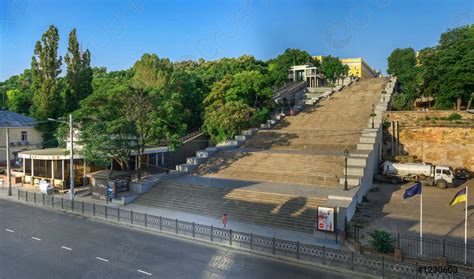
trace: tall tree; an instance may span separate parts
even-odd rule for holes
[[[109,166],[112,159],[120,165],[123,170],[127,170],[129,159],[133,149],[133,144],[131,140],[134,137],[132,127],[123,113],[123,105],[120,98],[124,93],[125,89],[119,85],[114,87],[108,87],[107,90],[101,90],[89,96],[80,104],[80,108],[74,112],[74,118],[80,123],[81,131],[79,139],[79,143],[83,146],[81,152],[89,162],[105,167]],[[58,138],[64,138],[67,134],[67,127],[65,126],[58,130]]]
[[[52,24],[47,31],[42,36],[41,41],[37,41],[35,46],[34,55],[31,62],[33,86],[34,90],[33,103],[33,115],[40,119],[45,119],[49,117],[56,117],[61,115],[61,108],[60,88],[58,88],[58,77],[61,72],[62,57],[57,54],[59,39],[58,29]]]
[[[65,62],[67,65],[67,73],[66,75],[67,87],[65,99],[65,108],[68,113],[78,108],[79,102],[92,93],[92,83],[93,73],[90,64],[90,54],[89,50],[82,52],[79,45],[76,34],[76,30],[74,27],[69,35],[68,51],[65,57]]]
[[[413,100],[419,95],[417,83],[417,75],[420,69],[416,67],[417,63],[416,52],[411,48],[407,48],[403,49],[397,48],[391,54],[388,58],[388,66],[387,73],[397,76],[401,89],[401,94],[393,96],[393,103],[395,109],[402,110],[411,110]]]
[[[145,54],[134,64],[133,69],[135,73],[132,82],[135,87],[150,89],[162,89],[166,85],[170,78],[172,71],[172,65],[168,58],[160,58],[155,54]]]
[[[388,58],[388,66],[387,73],[392,75],[399,76],[404,74],[408,72],[416,66],[416,53],[413,48],[398,48],[393,51]]]
[[[32,84],[32,91],[34,92],[32,100],[31,114],[38,120],[44,120],[48,118],[56,118],[63,115],[63,104],[61,94],[64,84],[59,77],[61,71],[62,59],[60,55],[58,58],[58,52],[59,36],[57,28],[52,24],[47,31],[42,36],[41,41],[37,41],[35,46],[34,53],[31,64]],[[38,125],[43,134],[43,146],[50,147],[57,145],[55,134],[56,129],[58,125],[54,122],[46,122]]]
[[[436,108],[451,108],[455,105],[463,102],[467,102],[472,92],[474,92],[474,25],[468,25],[449,30],[442,34],[440,38],[439,44],[436,48],[436,61],[435,65],[436,77],[436,82],[438,90],[436,97]]]
[[[129,87],[127,91],[119,97],[120,99],[122,111],[121,113],[129,124],[133,135],[133,139],[130,139],[134,142],[133,146],[138,156],[138,165],[140,168],[144,166],[142,159],[145,149],[148,144],[156,144],[156,138],[152,137],[155,127],[155,117],[153,117],[157,103],[155,97],[147,91],[140,88]]]

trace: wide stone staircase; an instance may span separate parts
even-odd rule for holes
[[[343,172],[344,157],[331,155],[320,155],[316,154],[273,152],[271,150],[263,151],[254,150],[256,151],[231,151],[223,152],[211,158],[197,169],[197,173],[208,176],[232,179],[241,179],[255,181],[262,181],[282,183],[304,184],[326,186],[330,186],[337,185],[340,177]]]
[[[235,145],[210,147],[200,151],[178,170],[188,172],[184,177],[161,181],[146,193],[138,198],[136,204],[220,218],[226,212],[230,219],[260,225],[304,232],[313,233],[317,217],[317,206],[352,208],[352,196],[356,194],[358,185],[366,184],[365,179],[371,179],[373,175],[365,175],[367,162],[371,158],[378,133],[376,129],[369,128],[373,108],[379,114],[375,117],[376,127],[381,125],[381,110],[388,104],[380,105],[381,91],[387,86],[388,78],[376,78],[357,82],[319,100],[317,104],[309,106],[298,115],[281,118],[269,127],[245,131],[234,139]],[[349,185],[356,191],[343,191],[341,186],[344,176],[345,148],[350,152],[348,163]],[[337,222],[345,221],[342,216]]]
[[[323,100],[317,105],[295,116],[286,117],[272,129],[258,131],[256,135],[247,140],[240,149],[220,151],[197,168],[193,174],[216,177],[255,181],[261,181],[319,186],[339,186],[340,179],[343,174],[344,158],[344,150],[351,152],[356,149],[363,131],[367,126],[373,107],[379,100],[381,91],[387,81],[385,78],[377,78],[358,82]]]
[[[324,202],[324,199],[300,197],[271,193],[266,193],[241,189],[218,187],[209,187],[197,186],[175,183],[171,180],[162,182],[154,187],[145,195],[140,196],[135,203],[140,205],[163,208],[219,218],[225,213],[229,216],[229,220],[255,223],[260,225],[311,233],[312,233],[317,210],[317,206]]]

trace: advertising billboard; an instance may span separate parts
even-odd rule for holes
[[[320,207],[318,207],[318,230],[325,231],[329,231],[333,232],[334,230],[335,225],[334,220],[335,220],[334,215],[334,208]]]

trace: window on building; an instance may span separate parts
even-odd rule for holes
[[[27,141],[28,139],[27,135],[27,131],[22,131],[21,134],[21,141]]]

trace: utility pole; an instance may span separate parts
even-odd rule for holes
[[[72,114],[69,114],[69,119],[70,139],[70,198],[72,202],[74,199],[74,168],[73,149],[73,129],[72,118]]]
[[[11,196],[12,194],[11,184],[11,180],[10,161],[10,151],[9,132],[9,128],[6,128],[6,151],[7,169],[7,178],[8,192],[8,196]]]

